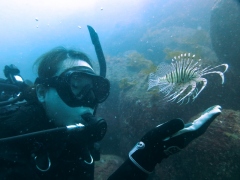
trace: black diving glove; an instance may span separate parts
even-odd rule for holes
[[[212,122],[221,112],[221,107],[217,105],[212,107],[211,107],[204,111],[200,117],[192,122],[193,123],[186,124],[180,119],[174,119],[162,124],[158,125],[143,136],[140,142],[138,142],[135,146],[129,153],[129,157],[133,164],[134,164],[140,169],[144,172],[149,174],[153,171],[157,163],[160,163],[163,159],[168,157],[173,154],[178,152],[187,146],[190,142],[204,133],[208,127]]]

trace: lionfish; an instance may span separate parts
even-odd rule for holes
[[[156,86],[159,86],[159,91],[165,94],[165,99],[168,101],[177,101],[177,103],[181,103],[185,102],[194,101],[207,85],[207,79],[202,77],[208,74],[218,74],[222,80],[222,85],[224,82],[224,74],[228,68],[228,64],[223,64],[213,67],[209,66],[205,68],[201,68],[201,59],[196,60],[196,56],[189,53],[185,53],[173,58],[171,64],[160,64],[157,68],[156,72],[149,75],[148,90]],[[220,66],[224,67],[224,71],[217,70]]]

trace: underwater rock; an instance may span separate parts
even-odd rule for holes
[[[166,27],[168,28],[158,26],[147,29],[149,30],[142,36],[140,41],[144,42],[148,42],[148,46],[154,51],[150,53],[145,51],[145,54],[149,56],[155,62],[159,63],[164,60],[170,60],[174,57],[171,52],[188,52],[193,53],[200,56],[200,57],[216,63],[217,59],[216,55],[212,49],[211,41],[210,36],[208,31],[203,29],[197,29],[178,26]]]
[[[211,13],[210,28],[210,34],[213,48],[218,58],[221,62],[225,62],[227,61],[231,67],[236,69],[237,70],[237,72],[240,67],[239,56],[240,58],[240,53],[239,49],[240,45],[240,20],[239,22],[240,16],[240,2],[236,0],[217,0],[213,8]]]
[[[94,179],[97,180],[105,180],[123,163],[123,159],[117,156],[113,155],[101,155],[100,161],[95,162],[95,166]]]
[[[210,23],[210,34],[213,48],[220,62],[229,63],[229,70],[226,76],[226,82],[224,86],[224,91],[222,94],[224,99],[227,99],[220,105],[224,104],[228,108],[240,109],[239,104],[240,98],[239,93],[240,89],[239,78],[240,58],[239,60],[240,54],[240,49],[239,51],[240,43],[240,0],[217,0],[213,8],[212,9]]]

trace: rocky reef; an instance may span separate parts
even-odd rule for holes
[[[210,76],[208,85],[195,101],[191,103],[183,105],[163,101],[157,89],[152,91],[147,92],[148,69],[154,70],[156,66],[151,60],[147,59],[143,55],[136,51],[130,51],[116,57],[107,57],[108,67],[108,77],[111,82],[111,93],[109,99],[104,103],[99,106],[98,115],[106,118],[109,127],[106,136],[102,142],[102,154],[114,154],[125,159],[131,149],[148,130],[159,124],[174,118],[179,117],[183,119],[185,123],[192,121],[198,113],[215,104],[220,104],[223,108],[223,114],[217,118],[204,135],[197,140],[191,143],[188,147],[178,154],[167,159],[157,166],[155,172],[151,175],[150,179],[187,179],[235,179],[240,176],[238,172],[240,168],[237,163],[240,159],[239,144],[240,120],[240,111],[230,110],[225,110],[230,95],[225,97],[224,93],[224,88],[216,76]]]
[[[229,97],[225,101],[228,108],[239,109],[239,104],[240,98],[239,94],[240,90],[239,78],[240,58],[240,20],[239,22],[240,16],[240,0],[216,0],[211,12],[210,27],[210,35],[213,49],[217,56],[220,63],[229,63],[229,70],[226,76],[226,82],[223,94],[225,97]]]
[[[168,27],[168,28],[157,25],[148,29],[143,35],[140,40],[142,42],[147,42],[148,46],[147,52],[143,53],[148,57],[151,58],[154,63],[159,63],[159,57],[163,61],[168,60],[174,57],[172,52],[188,52],[193,53],[209,61],[216,62],[217,60],[216,55],[212,49],[211,40],[209,32],[203,29],[190,28],[179,26]]]
[[[240,44],[240,20],[239,22],[240,16],[240,2],[237,0],[217,0],[213,8],[211,13],[210,28],[210,34],[213,47],[213,48],[216,53],[218,58],[221,62],[225,62],[227,61],[236,72],[234,73],[239,73],[238,69],[240,68],[240,52],[239,48]]]
[[[95,168],[94,179],[97,180],[106,180],[109,176],[110,175],[123,163],[123,159],[115,155],[101,155],[101,159],[95,163]]]

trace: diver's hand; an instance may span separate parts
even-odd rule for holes
[[[208,127],[212,122],[221,112],[221,107],[218,105],[217,105],[209,108],[202,113],[200,117],[195,120],[191,123],[185,124],[184,128],[171,136],[165,139],[164,140],[164,141],[168,147],[165,151],[165,154],[170,155],[174,153],[175,152],[171,152],[171,145],[173,148],[175,143],[171,144],[171,142],[176,142],[182,140],[180,139],[184,139],[184,144],[180,144],[178,147],[182,149],[183,148],[187,146],[192,140],[198,137],[204,133]]]
[[[200,117],[191,123],[185,125],[181,119],[174,119],[165,123],[159,125],[144,135],[139,143],[137,143],[135,147],[130,151],[129,156],[130,160],[139,168],[146,173],[152,172],[156,164],[161,162],[165,158],[173,154],[178,152],[185,147],[194,139],[198,137],[204,133],[208,127],[212,122],[221,112],[221,107],[217,105],[212,107],[211,107],[204,111]]]

